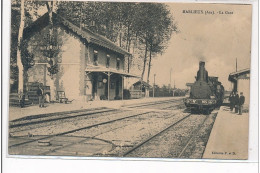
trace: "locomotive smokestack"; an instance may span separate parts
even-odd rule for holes
[[[204,61],[200,61],[199,64],[199,69],[204,68],[205,70],[205,62]]]
[[[199,71],[197,73],[197,81],[204,81],[208,82],[208,77],[207,72],[205,68],[205,62],[204,61],[200,61],[199,64]]]

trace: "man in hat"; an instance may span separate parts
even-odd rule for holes
[[[234,102],[235,104],[235,113],[238,113],[239,105],[239,96],[237,92],[235,92]]]
[[[40,108],[44,107],[44,95],[42,87],[39,85],[37,90],[37,94],[39,99],[39,106]]]
[[[231,92],[230,97],[229,95],[230,107],[231,112],[232,112],[234,107],[235,107],[235,96],[234,92]]]
[[[245,101],[245,97],[243,96],[243,92],[240,92],[239,105],[239,115],[242,115],[243,105]]]

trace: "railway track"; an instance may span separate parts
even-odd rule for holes
[[[181,109],[185,109],[186,108],[184,104],[182,103],[180,104],[172,105],[161,108],[165,110],[170,110],[178,108]]]
[[[107,133],[116,129],[119,129],[129,125],[134,124],[139,121],[141,120],[145,120],[145,121],[149,120],[150,115],[148,115],[147,114],[151,113],[154,111],[151,111],[147,112],[136,114],[129,116],[115,119],[108,121],[98,123],[83,127],[84,128],[79,128],[66,131],[58,134],[46,136],[32,136],[32,138],[26,138],[28,137],[25,138],[30,140],[28,141],[17,143],[13,145],[9,145],[9,149],[12,149],[13,147],[13,151],[17,149],[14,148],[24,145],[28,146],[29,145],[33,146],[34,145],[36,144],[37,146],[37,142],[45,140],[49,141],[53,140],[52,138],[65,135],[69,137],[69,135],[74,135],[75,138],[77,135],[75,136],[75,132],[77,132],[77,133],[84,130],[89,129],[103,125],[107,125],[108,126],[105,128],[101,128],[104,129],[99,132],[100,133],[96,133],[90,137],[89,135],[82,140],[68,145],[62,146],[60,148],[56,148],[53,150],[49,151],[39,154],[40,155],[45,155],[53,152],[56,150],[57,150],[68,147],[77,143],[81,143],[85,141],[85,138],[90,139],[88,138],[94,139],[103,134]],[[126,120],[126,122],[124,123],[120,123],[118,122],[118,125],[115,126],[116,128],[115,129],[113,124],[113,128],[108,128],[107,127],[112,127],[110,124],[114,122],[121,121],[122,120]],[[140,116],[142,115],[146,115],[148,116],[145,119],[141,118],[141,119],[136,117]],[[130,118],[136,118],[138,119],[133,119],[134,121],[130,120],[132,121],[127,120]],[[89,134],[89,131],[86,131],[82,133],[84,134],[85,133]],[[16,138],[19,139],[19,137],[13,137],[14,140]],[[92,131],[97,131],[94,129],[92,129]],[[30,143],[34,143],[35,144],[30,144]],[[22,135],[20,138],[22,137],[23,139]],[[117,127],[116,126],[120,125]],[[106,128],[108,129],[107,131]]]
[[[31,115],[24,117],[16,119],[15,119],[11,121],[10,122],[14,123],[24,121],[30,121],[34,119],[46,118],[55,116],[60,115],[68,114],[72,113],[76,113],[89,111],[100,110],[105,109],[105,107],[98,107],[100,108],[87,109],[77,110],[69,111],[65,111],[50,113],[39,114],[35,115]]]
[[[122,157],[126,157],[126,156],[134,151],[138,148],[139,148],[145,144],[150,141],[154,138],[160,135],[168,130],[174,126],[181,122],[193,114],[188,114],[188,115],[182,118],[176,122],[175,122],[169,126],[157,133],[153,135],[147,139],[138,144],[129,150],[122,154]]]
[[[122,124],[121,123],[118,127],[114,127],[114,124],[112,129],[111,127],[109,130],[107,130],[103,131],[102,129],[102,131],[87,137],[87,138],[82,139],[84,140],[79,141],[66,145],[54,149],[40,154],[41,155],[47,155],[56,151],[58,151],[62,149],[66,148],[79,143],[83,143],[89,140],[90,139],[96,139],[101,140],[112,145],[114,147],[112,148],[119,147],[111,141],[99,138],[98,136],[105,134],[108,134],[106,133],[114,131],[120,129],[121,129],[127,126],[132,126],[130,125],[137,123],[135,122],[139,120],[134,120],[134,121]],[[117,156],[119,155],[110,154],[109,155],[110,156]],[[97,155],[100,156],[104,156],[104,155],[100,154],[102,155]],[[169,119],[168,117],[166,120]],[[142,115],[144,115],[143,113]],[[146,118],[145,120],[147,120]],[[82,137],[81,135],[80,137]],[[107,156],[106,154],[105,157],[106,156]]]
[[[214,124],[215,119],[217,115],[217,113],[212,113],[211,115],[206,117],[202,124],[195,130],[194,131],[192,136],[191,136],[178,156],[178,158],[191,158],[189,159],[198,158],[202,158],[208,141],[209,136]]]
[[[83,118],[91,115],[95,115],[105,113],[112,113],[114,112],[119,113],[124,111],[126,110],[119,110],[107,108],[98,108],[94,109],[80,110],[65,112],[61,112],[46,114],[36,115],[10,121],[9,126],[11,134],[15,132],[19,132],[28,130],[32,130],[38,128],[42,126],[50,126],[52,122],[57,122],[65,120],[70,121],[70,120],[74,120],[77,118]],[[171,101],[177,101],[175,100],[166,100],[168,101],[156,102],[151,102],[153,103],[139,105],[138,107],[142,106],[159,105],[167,103],[174,103]],[[177,106],[172,105],[170,106],[168,106],[164,109],[173,108]],[[17,130],[13,129],[17,128]],[[135,107],[130,107],[133,108]]]
[[[201,129],[203,125],[208,118],[210,116],[207,116],[203,121],[198,127],[198,128],[193,131],[189,139],[182,150],[181,151],[178,156],[178,158],[181,158],[186,150],[187,150],[188,147],[191,143],[193,138],[198,135],[198,133]]]
[[[43,148],[46,151],[36,154],[37,155],[58,155],[56,154],[63,150],[68,151],[70,151],[70,147],[74,145],[79,145],[83,143],[83,144],[89,140],[91,141],[96,140],[102,141],[114,147],[112,148],[123,147],[123,148],[128,146],[125,145],[123,146],[119,146],[110,139],[106,139],[102,138],[102,133],[104,137],[105,136],[109,135],[107,133],[111,132],[120,131],[122,128],[121,132],[125,127],[129,126],[130,127],[138,122],[140,122],[140,120],[148,122],[152,122],[155,124],[157,123],[153,121],[148,117],[152,117],[147,113],[143,114],[140,114],[140,115],[144,115],[146,114],[145,118],[135,117],[133,120],[129,121],[128,118],[124,118],[125,122],[121,123],[117,122],[116,124],[110,124],[114,122],[109,122],[102,124],[98,124],[94,125],[91,128],[90,126],[85,128],[86,129],[81,129],[77,131],[68,131],[65,133],[58,135],[54,135],[49,137],[51,138],[42,137],[29,142],[37,142],[45,140],[46,141],[54,141],[58,139],[59,138],[56,137],[61,136],[66,140],[67,137],[69,141],[69,137],[74,137],[79,138],[79,141],[73,142],[71,143],[69,142],[57,147],[56,148],[51,146],[50,146],[48,150]],[[96,153],[95,156],[118,156],[120,155],[111,154],[105,155],[107,154],[100,154]],[[170,116],[163,121],[166,121],[164,122],[171,121],[170,118],[172,118],[176,115],[179,115],[177,114],[173,114],[175,115]],[[58,142],[51,142],[54,147],[57,143]],[[79,134],[89,134],[86,136],[82,136]],[[36,145],[38,144],[36,143],[35,143],[30,146],[32,147]],[[107,125],[100,128],[99,125]],[[98,127],[98,129],[92,128],[94,127]],[[118,133],[114,133],[116,137]],[[76,153],[75,151],[73,155],[77,155]],[[176,120],[181,118],[177,116],[177,119]],[[79,131],[82,130],[86,130],[82,132]],[[156,118],[157,116],[152,115]],[[67,136],[62,136],[64,134]],[[27,143],[22,143],[25,144],[29,144]],[[35,146],[38,147],[40,146]],[[23,149],[26,150],[28,149]],[[83,155],[86,156],[88,155]]]
[[[115,146],[116,145],[112,142],[107,140],[104,140],[97,137],[101,135],[115,130],[118,129],[122,128],[128,125],[130,124],[128,124],[126,125],[122,125],[118,127],[107,130],[104,131],[93,135],[90,137],[81,137],[84,139],[70,144],[66,145],[50,150],[46,152],[41,153],[40,155],[47,155],[59,150],[72,146],[76,144],[83,143],[88,140],[91,139],[96,139],[101,140],[112,145],[114,148]],[[135,123],[136,122],[132,122],[131,124]]]
[[[95,109],[94,111],[92,110],[83,110],[73,111],[69,112],[55,113],[51,115],[44,116],[45,114],[41,116],[35,117],[31,119],[27,117],[24,119],[12,121],[9,124],[9,128],[11,128],[25,126],[36,124],[39,124],[53,121],[69,119],[73,119],[77,117],[87,116],[96,114],[105,113],[116,111],[115,109],[103,108],[105,109]]]
[[[175,103],[179,101],[180,100],[182,99],[170,99],[172,100],[162,101],[150,102],[146,103],[148,102],[144,103],[143,103],[136,105],[137,104],[122,106],[128,108],[133,108],[144,107],[158,105],[168,103]]]
[[[59,136],[64,135],[75,132],[82,130],[83,130],[95,127],[102,125],[108,124],[113,122],[127,119],[146,114],[153,112],[151,111],[149,112],[147,112],[136,114],[129,116],[119,118],[103,122],[102,122],[95,124],[87,126],[80,128],[75,129],[66,131],[64,132],[53,135],[50,135],[46,137],[39,138],[24,142],[15,144],[9,146],[9,148],[15,147],[26,144],[42,140],[45,140],[51,138],[55,136]]]
[[[93,118],[92,116],[100,117],[112,115],[110,114],[119,114],[123,112],[125,112],[125,110],[118,110],[110,109],[112,110],[106,109],[106,111],[102,111],[86,113],[82,113],[75,115],[68,115],[64,117],[61,117],[57,119],[53,119],[41,121],[33,122],[22,123],[15,127],[11,127],[9,130],[9,134],[12,136],[16,136],[15,133],[19,133],[27,131],[29,132],[33,130],[45,127],[47,127],[55,125],[61,125],[70,122],[74,122],[81,121],[90,117]]]
[[[132,115],[121,116],[119,118],[118,115],[110,117],[106,117],[106,120],[101,118],[97,121],[89,122],[88,125],[83,123],[79,126],[69,126],[68,130],[63,129],[55,134],[49,136],[47,132],[46,135],[37,135],[37,130],[35,136],[28,137],[24,136],[19,136],[26,141],[19,140],[17,137],[12,137],[13,141],[12,145],[9,144],[9,149],[15,152],[19,148],[27,147],[31,146],[32,147],[44,141],[51,141],[59,139],[67,139],[71,138],[72,142],[64,143],[64,145],[55,147],[55,143],[48,151],[44,151],[35,155],[56,155],[60,152],[64,151],[69,151],[69,148],[74,145],[79,145],[88,141],[99,140],[109,144],[117,150],[111,150],[111,153],[105,154],[93,154],[97,156],[107,156],[136,157],[134,154],[144,147],[149,146],[157,138],[163,136],[180,124],[184,124],[185,119],[186,120],[194,114],[185,114],[179,115],[175,118],[169,118],[175,116],[175,114],[171,116],[167,111],[164,113],[167,117],[162,116],[164,123],[167,127],[160,130],[161,127],[155,130],[156,134],[150,136],[145,140],[136,144],[133,140],[130,144],[126,141],[122,148],[119,142],[114,143],[112,139],[116,139],[116,132],[128,129],[135,126],[138,121],[143,120],[146,124],[153,121],[149,117],[155,114],[149,115],[149,113],[156,113],[161,116],[160,113],[152,110],[133,114],[133,112],[129,111]],[[125,112],[124,108],[122,109],[114,109],[104,108],[106,109],[85,110],[75,111],[68,114],[64,112],[61,117],[57,117],[59,114],[44,117],[42,120],[40,116],[33,118],[32,122],[28,119],[20,119],[20,121],[14,121],[16,124],[11,129],[34,126],[42,124],[45,125],[53,121],[65,120],[68,121],[81,121],[80,117],[91,115],[98,115],[104,113],[103,117],[108,114],[105,113]],[[201,130],[205,121],[208,121],[206,116],[202,123],[195,128],[189,135],[185,137],[185,143],[181,149],[178,149],[178,155],[173,158],[187,158],[187,156],[194,145],[194,141],[196,141],[198,134]],[[172,103],[172,101],[165,101],[158,103],[152,103],[142,105],[144,106],[160,105],[163,109],[168,109],[167,103]],[[149,131],[142,131],[141,136],[137,138],[135,136],[136,141],[140,141],[142,136],[148,136],[144,133]],[[179,107],[181,104],[171,105],[169,108]],[[107,133],[112,134],[112,138],[106,137]],[[145,118],[136,118],[145,114]],[[172,124],[166,123],[168,120],[173,122]],[[74,136],[78,139],[73,142]],[[88,123],[88,118],[83,121]],[[135,119],[129,121],[129,119],[133,118]],[[77,152],[76,153],[72,154],[77,156]],[[29,131],[33,129],[26,129]],[[201,114],[196,116],[202,116]],[[158,118],[156,121],[160,121]],[[133,138],[128,138],[128,140]],[[17,141],[14,140],[17,138]]]
[[[36,124],[38,124],[53,121],[67,119],[72,119],[76,117],[91,115],[101,113],[103,113],[115,111],[115,109],[106,108],[104,107],[100,107],[102,108],[90,109],[79,110],[73,111],[69,111],[52,113],[36,115],[29,116],[22,118],[13,120],[9,122],[9,128],[11,128],[29,125]],[[158,105],[168,103],[174,103],[179,100],[166,100],[168,101],[152,102],[136,105],[124,106],[122,107],[132,108],[143,107],[147,106]],[[169,108],[172,107],[171,105]]]
[[[166,133],[168,133],[172,134],[170,136],[174,136],[175,130],[173,130],[174,128],[182,123],[188,119],[190,117],[195,115],[192,114],[188,114],[188,115],[184,117],[176,122],[173,123],[164,129],[153,135],[126,151],[120,156],[125,157],[139,157],[141,151],[141,153],[145,151],[145,149],[151,151],[150,145],[152,144],[157,149],[153,148],[156,150],[159,150],[161,146],[159,146],[154,143],[158,142],[158,139],[167,139],[169,138],[163,136],[167,135],[170,135]],[[182,142],[178,141],[179,143],[180,144],[176,145],[172,143],[171,146],[175,148],[174,156],[171,157],[174,158],[189,158],[189,156],[193,154],[194,156],[194,153],[189,153],[192,147],[194,148],[195,147],[191,145],[195,145],[194,142],[195,138],[199,138],[200,134],[198,133],[201,132],[202,128],[205,128],[204,125],[207,120],[208,122],[209,116],[207,116],[201,115],[204,116],[204,117],[197,127],[185,136],[183,136],[179,139]],[[199,151],[200,152],[199,155],[197,151],[193,151],[196,152],[201,158],[202,156],[205,148],[204,147],[203,152]],[[202,142],[204,142],[203,147],[206,145],[209,135],[205,139],[207,140]],[[214,123],[214,120],[209,129],[207,126],[208,130],[212,130],[211,129]],[[149,154],[144,157],[152,157]],[[162,143],[166,143],[168,142],[162,141],[159,142]],[[169,155],[165,157],[170,157]],[[200,115],[196,115],[194,116],[198,116]],[[216,115],[211,115],[214,116]]]

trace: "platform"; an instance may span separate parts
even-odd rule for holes
[[[92,109],[104,107],[118,109],[123,106],[142,103],[151,102],[161,101],[166,100],[180,99],[183,97],[158,97],[152,98],[154,97],[150,97],[146,98],[137,99],[121,100],[113,100],[109,101],[105,100],[91,101],[86,102],[84,101],[78,101],[74,100],[73,102],[69,104],[59,103],[47,103],[44,108],[39,108],[39,106],[37,105],[33,105],[26,107],[22,108],[18,107],[9,107],[9,121],[10,121],[28,116],[30,116],[42,114],[54,113],[59,112],[72,111],[86,109]]]
[[[236,114],[235,111],[231,112],[228,106],[222,106],[219,111],[209,138],[203,157],[205,159],[247,159],[248,157],[248,150],[249,120],[249,113],[244,113],[241,115]]]

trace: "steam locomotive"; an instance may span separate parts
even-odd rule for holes
[[[182,101],[184,101],[186,107],[191,110],[192,113],[197,112],[199,113],[210,114],[212,110],[219,106],[223,103],[224,97],[224,88],[222,84],[218,81],[218,77],[208,76],[208,73],[205,68],[205,62],[201,61],[200,60],[199,67],[199,71],[197,72],[196,81],[191,85],[190,96],[189,98],[186,98]]]

